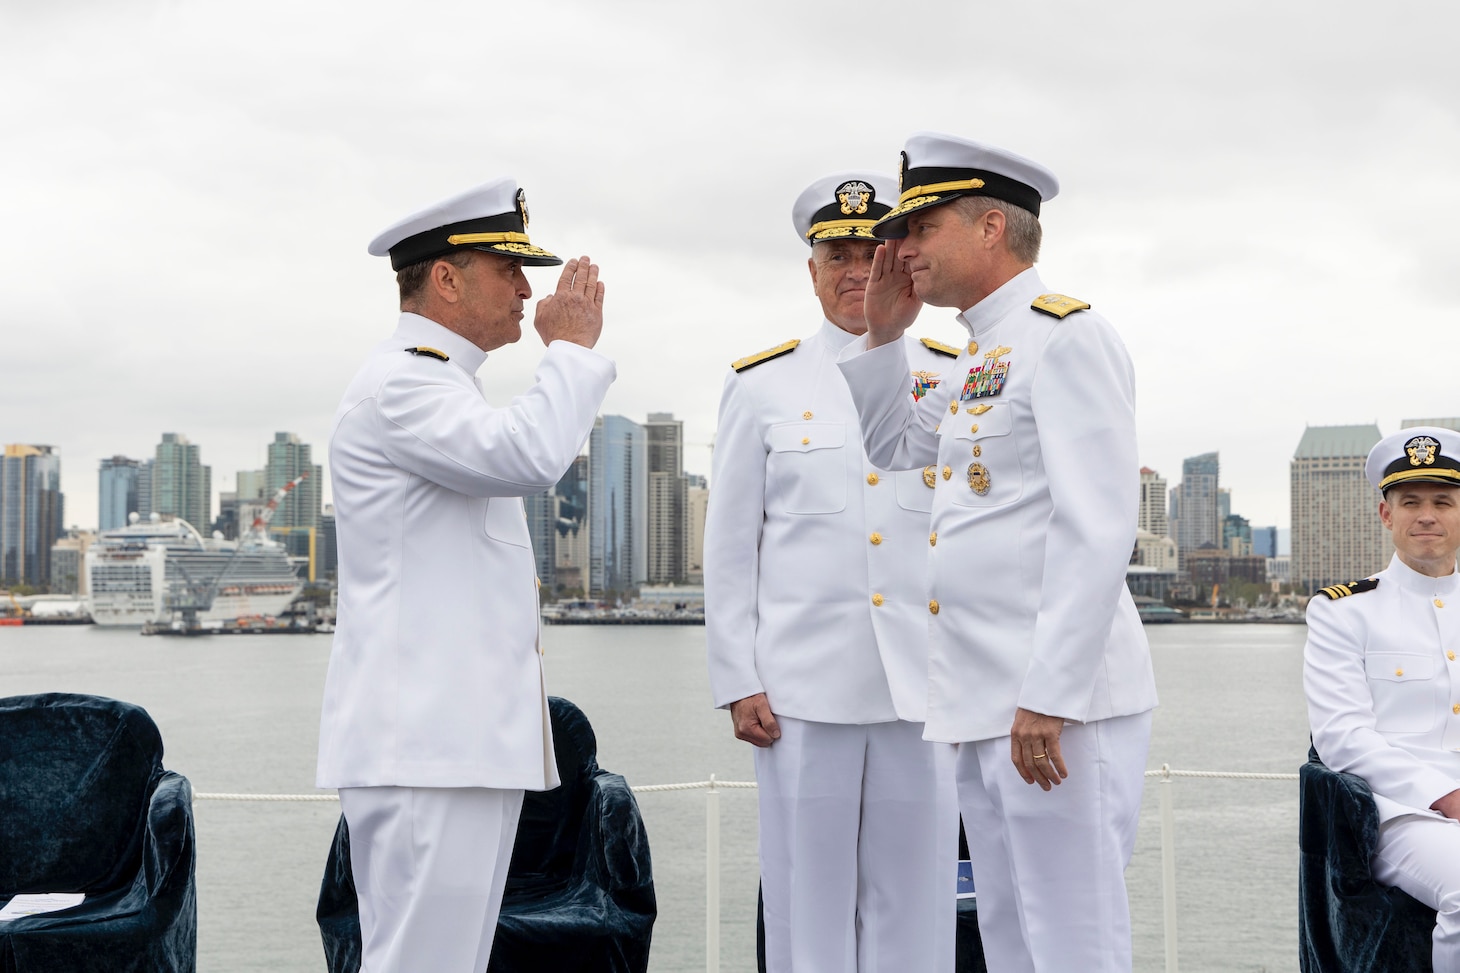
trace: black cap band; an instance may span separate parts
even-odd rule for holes
[[[447,225],[410,236],[391,247],[389,251],[392,269],[398,271],[413,264],[461,249],[473,248],[482,243],[495,242],[530,243],[520,213],[511,212]],[[451,239],[455,237],[476,237],[480,235],[495,239]]]
[[[966,195],[982,195],[1006,201],[1039,216],[1041,197],[1039,192],[1031,186],[997,173],[978,169],[941,167],[906,168],[902,174],[900,203],[921,195],[936,195],[946,200]],[[956,189],[938,188],[947,184],[967,183],[971,180],[982,182],[980,186]]]

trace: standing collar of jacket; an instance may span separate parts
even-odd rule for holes
[[[817,333],[816,337],[837,353],[843,350],[853,341],[862,336],[852,334],[844,330],[828,319],[824,319],[823,325]]]
[[[410,347],[423,346],[436,349],[446,354],[452,363],[458,366],[469,376],[473,376],[486,360],[487,353],[459,334],[430,319],[411,312],[402,312],[393,337],[400,340],[402,350]]]
[[[1460,575],[1453,571],[1448,575],[1440,577],[1431,577],[1420,573],[1406,565],[1396,552],[1392,558],[1386,574],[1406,590],[1419,594],[1427,598],[1439,595],[1455,596],[1460,590]]]
[[[977,304],[959,314],[956,319],[975,337],[995,326],[1017,308],[1028,305],[1045,290],[1036,270],[1032,267],[1012,278]]]

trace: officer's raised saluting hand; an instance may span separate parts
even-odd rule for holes
[[[864,299],[869,349],[900,340],[903,334],[916,318],[923,304],[913,289],[912,279],[905,262],[899,255],[901,240],[894,239],[884,241],[875,252]]]
[[[599,267],[586,255],[567,261],[563,268],[555,292],[539,301],[535,312],[534,325],[545,345],[559,339],[590,348],[596,344],[602,330],[602,311],[605,289],[599,278]]]

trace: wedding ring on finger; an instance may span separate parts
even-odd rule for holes
[[[1040,753],[1032,755],[1032,759],[1034,760],[1047,759],[1047,753]]]

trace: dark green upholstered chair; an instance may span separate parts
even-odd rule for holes
[[[0,970],[4,973],[191,973],[196,967],[195,847],[191,788],[186,778],[162,768],[163,745],[157,727],[142,707],[96,696],[45,694],[0,698],[0,905],[22,893],[79,892],[87,896],[79,906],[0,923]]]
[[[1300,966],[1303,973],[1420,973],[1432,970],[1431,941],[1437,914],[1397,888],[1382,885],[1373,879],[1370,864],[1378,839],[1378,818],[1370,787],[1361,777],[1328,769],[1311,748],[1309,759],[1299,770],[1300,910],[1299,914]]]
[[[596,761],[596,739],[586,717],[574,704],[558,697],[548,698],[561,787],[551,791],[526,793],[488,971],[492,973],[642,973],[647,969],[652,927],[657,914],[648,842],[635,798],[623,777],[600,769]],[[358,973],[361,955],[358,902],[350,865],[348,828],[342,816],[331,849],[316,911],[329,973]]]

